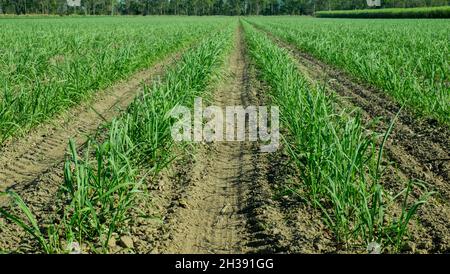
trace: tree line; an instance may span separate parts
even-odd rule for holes
[[[100,15],[178,15],[285,15],[313,14],[315,11],[328,10],[343,10],[367,8],[366,0],[81,0],[81,7],[69,7],[66,0],[0,0],[0,13],[13,14],[58,14],[62,15],[69,14]],[[441,6],[450,5],[450,0],[382,0],[382,7],[386,8],[397,7],[412,7]]]

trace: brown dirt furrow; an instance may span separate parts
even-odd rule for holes
[[[201,145],[196,152],[195,162],[189,175],[190,186],[186,192],[183,206],[177,208],[172,217],[168,220],[170,232],[169,241],[161,248],[160,252],[167,253],[241,253],[246,252],[246,244],[249,236],[246,230],[246,219],[242,211],[246,200],[248,182],[242,182],[240,176],[244,168],[250,168],[246,160],[249,152],[245,144],[236,142],[217,142],[217,143]],[[242,46],[240,42],[230,58],[229,66],[231,79],[214,94],[214,103],[219,106],[236,105],[241,105],[241,88],[245,79],[244,70],[245,65],[242,54]]]
[[[388,189],[398,191],[404,188],[407,181],[414,179],[422,180],[430,185],[430,189],[436,190],[436,194],[419,212],[419,220],[424,229],[414,228],[413,236],[419,250],[437,252],[448,252],[450,248],[450,225],[448,221],[450,217],[450,182],[450,133],[448,128],[428,119],[419,119],[407,110],[402,108],[385,148],[385,158],[394,166],[387,170],[383,180]],[[323,85],[331,92],[336,92],[338,96],[337,101],[341,106],[360,109],[363,120],[368,127],[378,132],[385,132],[396,115],[402,107],[381,91],[361,83],[339,70],[316,59],[310,55],[301,51],[271,34],[266,32],[271,39],[281,47],[289,51],[297,62],[300,71],[313,83]],[[379,119],[378,123],[372,124],[373,119]]]
[[[91,102],[85,103],[62,114],[45,125],[39,126],[28,135],[22,138],[19,138],[0,148],[0,191],[4,191],[7,189],[14,189],[17,185],[29,183],[36,178],[50,167],[64,158],[69,138],[73,138],[78,146],[82,145],[85,142],[88,135],[94,133],[101,125],[110,120],[128,105],[136,95],[141,83],[158,79],[165,67],[171,63],[180,54],[176,54],[168,57],[148,69],[138,72],[130,78],[115,85],[102,92]]]
[[[320,225],[308,225],[320,223],[320,218],[313,217],[314,210],[307,210],[306,206],[284,207],[285,201],[276,197],[276,185],[281,186],[286,178],[279,170],[281,165],[285,165],[287,160],[277,156],[281,153],[260,153],[258,142],[218,142],[199,145],[185,175],[182,185],[183,189],[175,198],[159,231],[159,236],[153,236],[150,240],[154,247],[151,251],[155,253],[247,253],[300,252],[313,253],[322,251],[328,247],[317,244],[317,238],[324,235]],[[257,81],[255,73],[247,57],[241,27],[236,33],[236,45],[227,63],[228,72],[214,92],[213,104],[218,106],[255,105],[264,105],[266,98],[261,82]]]
[[[239,167],[240,163],[235,160],[240,158],[240,150],[230,146],[226,147],[218,146],[208,151],[206,161],[197,161],[193,172],[198,173],[198,177],[194,177],[196,184],[189,196],[185,210],[181,210],[177,216],[178,224],[174,230],[172,242],[167,248],[165,252],[170,253],[244,253],[247,237],[245,227],[245,219],[240,212],[242,205],[242,183],[238,178]]]

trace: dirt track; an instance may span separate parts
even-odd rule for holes
[[[247,251],[246,244],[250,239],[246,229],[246,217],[243,211],[248,199],[250,182],[245,180],[245,175],[253,170],[251,154],[255,153],[250,143],[234,142],[218,142],[213,144],[205,144],[199,148],[195,156],[195,162],[189,175],[191,183],[190,187],[186,192],[187,196],[183,205],[175,213],[172,220],[177,220],[170,225],[173,234],[171,239],[161,251],[165,253],[242,253]],[[248,87],[243,43],[240,31],[238,31],[237,44],[230,57],[228,65],[227,79],[214,93],[213,104],[221,107],[239,105],[249,105],[249,100],[246,87]]]
[[[419,225],[412,225],[412,231],[414,243],[410,243],[410,247],[415,250],[438,252],[450,252],[450,246],[450,185],[450,136],[448,128],[438,125],[435,121],[417,118],[407,110],[403,109],[383,92],[374,88],[360,83],[356,80],[339,70],[332,67],[301,51],[268,33],[267,33],[272,40],[289,51],[298,63],[299,70],[313,83],[326,86],[329,92],[338,94],[337,102],[342,106],[353,108],[358,108],[367,127],[378,132],[385,132],[396,115],[400,111],[392,132],[385,147],[385,157],[393,166],[387,170],[383,179],[385,185],[389,190],[400,191],[408,180],[420,180],[430,184],[430,189],[437,192],[419,212]],[[379,123],[373,126],[371,122],[379,117]]]

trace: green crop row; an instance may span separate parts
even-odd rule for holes
[[[401,104],[406,106],[421,116],[434,118],[445,124],[450,125],[450,48],[449,37],[450,21],[442,20],[363,20],[341,19],[314,19],[279,17],[275,18],[250,18],[252,23],[294,45],[299,49],[311,54],[317,58],[344,70],[360,80],[371,84],[383,90]]]
[[[407,184],[405,190],[393,197],[386,192],[380,182],[382,174],[381,158],[383,149],[376,149],[376,136],[367,133],[362,126],[360,117],[349,111],[336,112],[334,101],[327,95],[322,87],[312,86],[300,73],[287,51],[276,46],[266,35],[256,30],[250,24],[245,23],[246,38],[251,55],[261,73],[261,78],[269,84],[272,103],[280,107],[282,127],[287,131],[284,137],[286,150],[298,172],[300,183],[295,189],[302,197],[308,197],[311,204],[322,211],[326,223],[333,232],[337,242],[349,249],[355,248],[360,251],[374,241],[390,251],[401,249],[407,230],[407,225],[419,206],[426,201],[426,197],[411,203],[405,203],[412,187],[420,184],[415,182]],[[395,205],[402,198],[400,210],[395,210]]]
[[[6,139],[16,134],[25,133],[32,127],[67,108],[89,98],[98,90],[106,87],[140,69],[150,66],[157,61],[208,34],[226,24],[226,19],[214,19],[200,20],[196,19],[146,18],[102,18],[28,19],[13,19],[0,21],[0,145]]]
[[[168,114],[176,105],[193,106],[194,98],[203,94],[212,77],[217,71],[230,44],[235,24],[226,26],[221,32],[211,35],[192,50],[188,51],[174,68],[169,70],[162,83],[144,87],[144,91],[128,108],[125,114],[112,121],[104,141],[99,142],[91,141],[81,157],[72,142],[69,143],[70,155],[65,162],[64,174],[65,182],[62,191],[65,203],[62,218],[46,232],[41,230],[33,215],[17,194],[9,193],[25,214],[25,219],[0,208],[1,213],[22,227],[37,239],[43,251],[48,253],[68,251],[63,244],[77,243],[78,245],[91,244],[89,252],[107,251],[107,244],[113,233],[122,229],[124,222],[130,218],[130,210],[137,205],[137,196],[147,188],[143,185],[177,156],[171,151],[174,144],[171,135],[171,126],[174,121]]]
[[[407,8],[398,8],[376,9],[354,10],[320,11],[315,13],[315,17],[328,18],[450,18],[450,6],[444,6],[440,7],[429,7]]]

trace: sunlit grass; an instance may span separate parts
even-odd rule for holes
[[[151,65],[165,56],[219,28],[227,22],[223,19],[187,20],[163,18],[158,19],[124,18],[120,19],[112,18],[75,18],[62,20],[52,19],[12,19],[0,21],[0,145],[6,139],[18,133],[25,133],[32,127],[67,108],[75,105],[91,96],[98,90],[106,87],[140,69]]]
[[[255,18],[248,19],[265,30],[269,31],[306,52],[310,53],[316,57],[345,70],[355,77],[382,89],[400,103],[415,111],[420,116],[433,117],[450,126],[450,47],[449,38],[450,20],[363,20],[341,19],[314,19],[279,17],[271,18]]]

